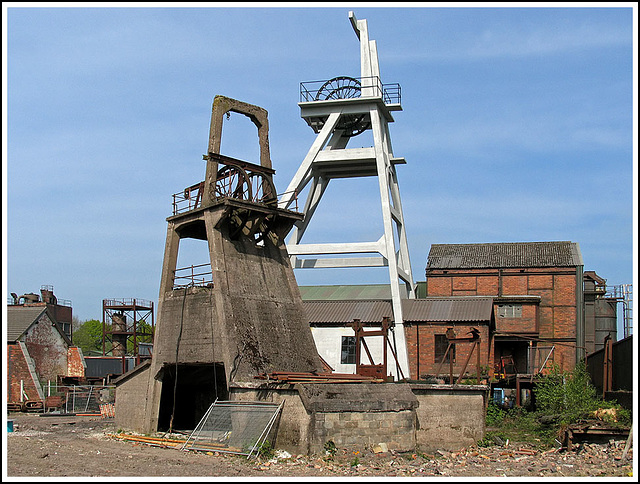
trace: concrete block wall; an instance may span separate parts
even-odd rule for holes
[[[370,448],[379,443],[386,443],[388,448],[401,452],[407,452],[415,449],[416,443],[415,437],[416,415],[415,410],[408,410],[381,412],[317,412],[313,414],[312,419],[313,430],[310,445],[312,452],[321,453],[326,442],[333,441],[338,448],[355,449],[353,450]]]
[[[453,451],[472,445],[485,436],[485,400],[488,393],[487,386],[466,386],[452,387],[445,385],[411,384],[411,388],[420,405],[416,408],[416,444],[419,449],[425,452],[432,452],[439,449]]]
[[[403,409],[407,404],[394,402],[391,396],[396,389],[401,393],[400,388],[391,386],[385,389],[391,397],[386,401],[368,401],[369,391],[364,390],[365,384],[321,384],[330,389],[329,393],[334,396],[328,404],[336,411],[321,411],[321,407],[328,408],[316,400],[309,402],[309,393],[314,394],[314,388],[320,385],[308,385],[312,391],[302,385],[264,385],[245,383],[232,383],[230,387],[230,400],[243,401],[263,401],[273,403],[285,402],[279,422],[275,447],[292,453],[315,454],[323,454],[325,444],[331,440],[339,448],[363,450],[379,443],[386,443],[389,449],[403,452],[415,449],[416,444],[415,437],[416,415],[413,408]],[[341,389],[348,392],[349,398],[341,398],[338,394]],[[353,396],[358,394],[363,389],[360,400]],[[375,389],[382,389],[382,385],[377,385]],[[366,407],[371,407],[370,411],[362,410]],[[305,395],[304,399],[300,394],[301,389]]]
[[[117,385],[115,400],[115,417],[114,421],[117,428],[132,430],[136,432],[145,432],[144,425],[144,419],[147,402],[147,392],[150,376],[150,367],[149,363],[143,363],[129,372],[116,379]]]
[[[343,397],[321,401],[308,398],[315,392],[302,389],[303,385],[271,384],[242,382],[229,384],[229,399],[233,401],[259,401],[284,404],[277,426],[274,447],[295,454],[323,454],[325,444],[331,440],[338,448],[364,450],[383,442],[391,451],[406,452],[415,450],[432,451],[437,449],[456,450],[471,445],[484,437],[485,427],[484,412],[487,387],[464,385],[459,386],[415,384],[385,384],[382,392],[372,391],[388,397],[382,400],[369,398],[373,392],[361,384],[344,384],[350,387]],[[115,424],[119,428],[142,432],[141,424],[145,409],[146,386],[142,383],[150,378],[150,365],[143,365],[132,371],[132,377],[120,376],[116,396],[116,409]],[[326,393],[336,396],[336,384],[326,384],[331,389]],[[410,398],[405,394],[409,387]],[[301,388],[305,396],[301,396]]]

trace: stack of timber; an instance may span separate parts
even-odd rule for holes
[[[272,372],[271,374],[263,373],[253,378],[274,382],[295,384],[296,383],[379,383],[385,381],[382,379],[354,374],[340,373],[304,372]]]

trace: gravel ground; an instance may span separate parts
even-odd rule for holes
[[[515,443],[506,446],[472,447],[453,452],[438,451],[432,455],[420,453],[399,454],[394,452],[376,453],[369,449],[350,451],[339,449],[333,457],[293,455],[276,450],[276,457],[247,460],[244,456],[216,453],[185,452],[175,448],[165,448],[120,440],[109,436],[116,432],[112,419],[72,416],[41,417],[31,414],[12,414],[9,418],[14,420],[14,432],[6,434],[6,459],[3,469],[3,479],[16,477],[37,479],[44,477],[123,477],[138,476],[197,477],[220,476],[250,480],[265,478],[288,477],[338,478],[343,477],[360,477],[373,479],[380,476],[397,477],[512,477],[561,479],[567,477],[627,477],[629,481],[637,482],[631,476],[634,468],[633,449],[622,459],[625,441],[612,441],[602,444],[581,444],[569,452],[555,449],[543,451]]]

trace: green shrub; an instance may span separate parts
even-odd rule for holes
[[[494,402],[490,401],[487,407],[485,422],[487,426],[497,426],[501,425],[507,413],[506,411]]]
[[[325,442],[324,447],[325,453],[329,458],[333,458],[337,452],[337,448],[335,444],[332,440],[328,440],[330,441]]]
[[[256,449],[259,455],[264,458],[266,459],[270,459],[274,457],[275,453],[274,449],[272,445],[269,441],[266,440],[260,444],[258,444]]]
[[[534,390],[538,415],[558,415],[560,424],[571,424],[582,418],[586,417],[591,412],[602,406],[603,402],[597,397],[596,388],[592,385],[584,362],[579,362],[572,372],[563,372],[555,365],[549,374],[538,378]]]

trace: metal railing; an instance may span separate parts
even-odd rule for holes
[[[204,185],[204,181],[186,188],[181,192],[176,193],[172,195],[173,199],[172,205],[173,209],[172,211],[173,215],[183,213],[200,208],[202,203],[202,193]],[[292,192],[286,192],[276,195],[277,200],[286,199],[286,209],[298,212],[298,193],[294,191]]]
[[[201,287],[208,286],[213,284],[213,276],[210,264],[206,263],[206,264],[193,265],[176,269],[174,272],[174,282],[173,289],[179,289],[191,286],[197,286]]]
[[[107,299],[103,300],[104,307],[122,307],[135,306],[141,308],[150,308],[154,305],[151,301],[142,299],[132,298],[124,298],[120,299]]]
[[[201,205],[204,185],[204,181],[203,181],[186,188],[181,192],[173,194],[173,215],[174,215],[196,209]]]
[[[385,104],[401,104],[401,86],[397,83],[393,83],[383,84],[378,76],[353,78],[344,76],[326,80],[310,81],[300,82],[300,102],[306,102],[365,97],[376,97],[381,98]],[[350,82],[343,81],[348,78]]]

